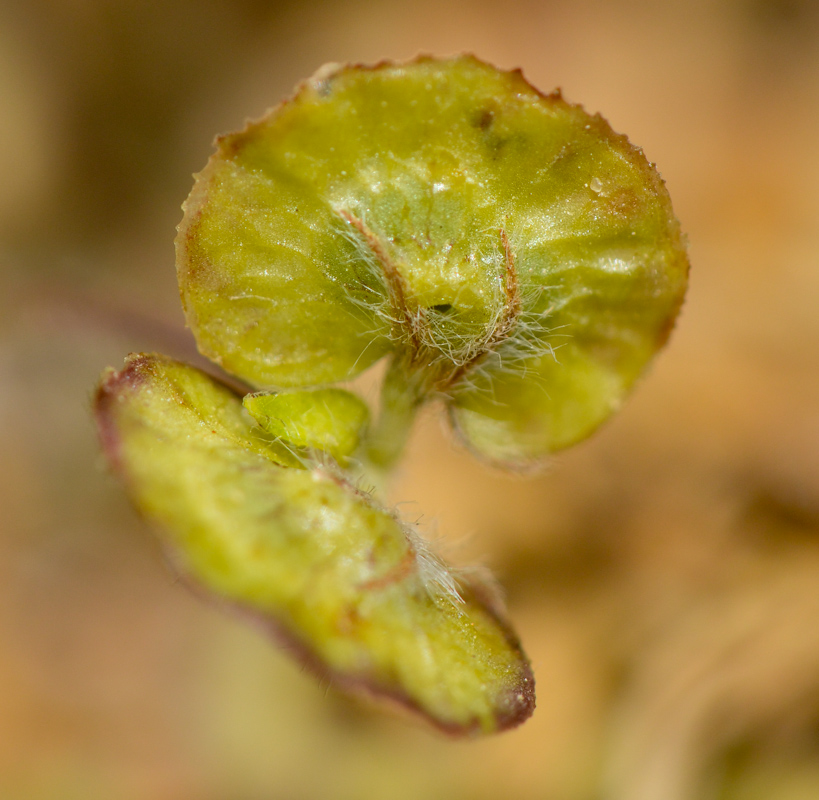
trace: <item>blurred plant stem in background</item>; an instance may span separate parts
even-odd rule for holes
[[[43,0],[0,5],[0,257],[4,284],[0,301],[0,796],[11,798],[151,798],[527,798],[641,800],[812,800],[819,795],[819,630],[819,386],[819,193],[819,6],[807,0],[727,0],[721,3],[487,2],[141,2]],[[522,482],[488,472],[451,447],[435,418],[425,415],[394,493],[439,518],[457,561],[483,560],[500,574],[541,688],[536,716],[524,728],[488,742],[456,744],[398,718],[383,717],[307,681],[266,640],[200,605],[175,586],[154,545],[101,465],[88,410],[88,386],[125,351],[158,349],[189,360],[193,347],[180,314],[171,244],[191,175],[211,152],[211,136],[278,102],[295,82],[326,61],[363,61],[466,50],[505,67],[521,66],[532,82],[602,113],[659,164],[691,244],[692,288],[672,344],[615,422],[539,478]]]

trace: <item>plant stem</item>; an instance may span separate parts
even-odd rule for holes
[[[407,362],[399,353],[392,360],[383,381],[380,400],[380,411],[376,422],[371,428],[366,448],[367,459],[377,470],[388,472],[399,460],[407,442],[417,411],[427,398],[428,393],[423,382],[417,372],[408,367]]]

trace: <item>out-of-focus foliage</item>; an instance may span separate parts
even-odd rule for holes
[[[283,797],[316,798],[497,798],[699,800],[710,791],[733,800],[812,800],[818,795],[816,590],[819,585],[819,397],[817,393],[819,264],[819,58],[817,6],[807,0],[727,0],[721,3],[541,2],[301,3],[55,2],[0,6],[3,171],[0,318],[0,642],[0,795],[18,800],[49,798],[156,800]],[[115,482],[102,481],[87,392],[104,363],[118,363],[124,351],[158,349],[191,361],[193,349],[180,316],[168,234],[179,221],[178,202],[211,150],[210,135],[284,93],[319,62],[411,57],[418,50],[448,53],[472,49],[504,67],[523,66],[532,81],[602,112],[661,165],[697,267],[679,329],[650,376],[615,421],[533,483],[488,474],[446,443],[436,421],[421,426],[395,498],[414,497],[425,513],[439,517],[448,539],[473,535],[455,555],[466,562],[479,555],[500,574],[541,688],[537,715],[520,730],[486,742],[459,745],[351,705],[334,691],[307,682],[264,638],[209,611],[176,587]]]

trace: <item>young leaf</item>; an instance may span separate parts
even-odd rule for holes
[[[418,388],[417,405],[432,396],[443,396],[457,431],[477,453],[513,465],[529,464],[586,436],[612,413],[670,331],[687,285],[688,261],[664,183],[642,153],[598,116],[531,87],[518,72],[502,72],[470,56],[443,60],[421,58],[407,64],[325,68],[298,89],[296,95],[238,133],[223,136],[189,198],[177,241],[179,282],[187,318],[203,353],[257,386],[310,386],[350,378],[387,353],[412,376],[404,382]]]
[[[326,452],[340,463],[353,454],[359,444],[361,434],[369,421],[369,409],[359,397],[345,390],[331,388],[280,393],[257,393],[244,396],[243,405],[265,431],[299,448]]]
[[[125,481],[135,505],[155,524],[179,572],[214,595],[260,618],[301,653],[307,663],[340,683],[391,697],[422,713],[440,728],[458,734],[498,731],[521,723],[534,709],[534,686],[530,668],[499,609],[480,586],[456,578],[399,519],[349,483],[342,475],[308,463],[299,468],[283,467],[274,443],[259,437],[236,395],[198,370],[162,356],[131,355],[122,371],[106,371],[95,397],[96,417],[106,454]]]

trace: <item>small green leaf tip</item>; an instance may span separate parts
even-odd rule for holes
[[[340,389],[329,388],[281,393],[258,393],[245,396],[242,403],[256,421],[266,432],[298,448],[325,452],[341,463],[354,453],[369,419],[369,409],[361,399],[350,392]]]
[[[340,684],[388,696],[417,711],[439,727],[453,734],[491,733],[517,725],[530,715],[534,706],[534,684],[530,667],[496,602],[482,585],[458,578],[428,550],[410,528],[335,471],[317,463],[284,467],[274,440],[260,434],[235,394],[198,370],[160,355],[131,355],[122,371],[107,370],[97,390],[94,409],[104,449],[125,482],[136,506],[157,528],[180,574],[217,597],[266,621],[270,628],[302,654],[304,661]],[[304,394],[273,405],[291,441],[299,436],[301,422],[288,429],[287,410],[299,417]],[[332,411],[344,408],[342,428],[360,417],[347,393],[325,396]]]
[[[185,313],[203,354],[258,387],[307,387],[347,380],[387,354],[408,374],[405,383],[417,389],[416,406],[432,396],[444,398],[456,431],[477,454],[500,463],[524,467],[587,436],[614,411],[670,331],[686,290],[688,266],[683,240],[663,182],[642,153],[600,118],[528,84],[519,71],[503,72],[470,56],[445,59],[420,58],[408,63],[323,68],[290,99],[238,133],[223,136],[188,199],[177,239],[178,276]]]

